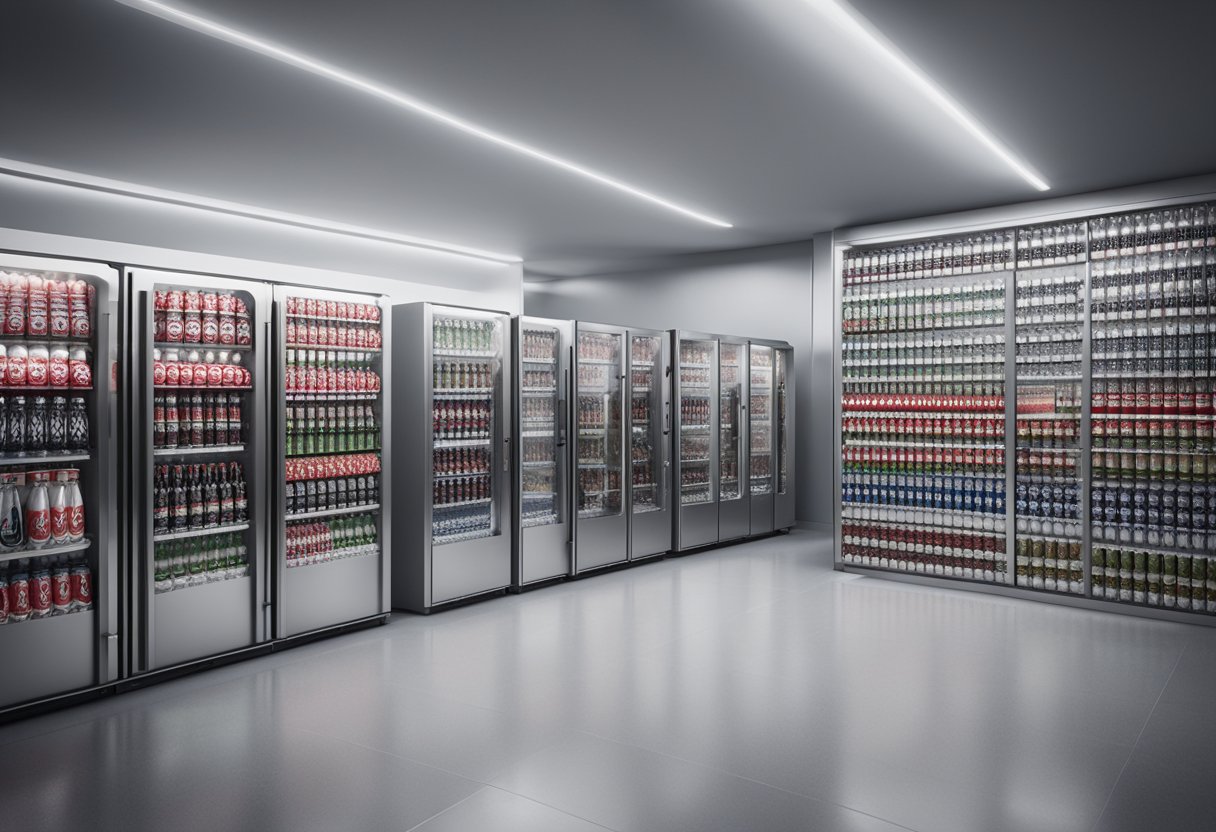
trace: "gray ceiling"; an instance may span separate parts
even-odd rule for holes
[[[0,13],[6,46],[0,50],[0,156],[523,255],[539,271],[573,273],[627,258],[739,247],[804,238],[828,228],[1030,199],[1036,192],[819,19],[803,0],[344,0],[199,0],[179,4],[401,89],[491,128],[735,223],[735,229],[715,229],[483,143],[318,78],[106,0],[4,0]],[[1216,63],[1211,58],[1216,6],[1208,0],[1152,4],[1071,0],[853,0],[856,7],[1062,194],[1216,170]]]

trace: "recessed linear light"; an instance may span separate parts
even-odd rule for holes
[[[521,257],[381,230],[180,192],[172,191],[4,158],[0,158],[0,174],[28,180],[46,182],[145,201],[189,207],[210,212],[365,239],[507,264],[522,263]]]
[[[837,0],[805,0],[818,12],[839,26],[902,74],[927,98],[955,121],[1024,180],[1040,192],[1051,189],[1044,179],[1019,159],[946,92],[927,76],[867,20],[854,10]]]
[[[485,140],[680,214],[717,227],[733,228],[729,222],[688,208],[652,193],[558,156],[543,151],[461,118],[412,96],[363,78],[295,51],[276,45],[205,18],[178,9],[156,0],[115,0],[120,3],[151,14],[206,35],[219,39],[332,80],[481,139]]]

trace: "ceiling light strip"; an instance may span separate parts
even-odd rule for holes
[[[9,159],[0,158],[0,174],[30,180],[47,182],[151,202],[181,206],[232,216],[388,243],[507,264],[522,263],[521,257],[355,225],[180,192],[172,191]]]
[[[498,145],[701,222],[722,228],[733,228],[729,222],[688,208],[652,193],[558,156],[553,155],[461,118],[414,97],[378,84],[292,50],[273,44],[213,21],[154,0],[116,0],[123,4],[155,15],[203,34],[211,36],[337,82],[481,139]]]
[[[1017,158],[1007,147],[988,131],[957,102],[914,64],[870,23],[853,10],[837,0],[806,0],[812,7],[863,43],[907,78],[921,93],[962,127],[1020,177],[1039,191],[1048,191],[1050,187],[1044,179],[1026,164]]]

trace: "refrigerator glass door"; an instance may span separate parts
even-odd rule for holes
[[[578,399],[576,409],[577,511],[580,519],[614,516],[623,514],[622,486],[624,474],[624,455],[621,441],[622,429],[621,401],[622,395],[622,335],[618,333],[592,332],[584,331],[579,334],[577,349]]]
[[[744,344],[724,342],[720,343],[720,443],[719,500],[724,502],[742,499],[743,494],[740,484],[740,472],[744,467],[743,460],[744,448],[740,441],[741,431],[743,384],[743,360]]]
[[[774,353],[774,373],[776,416],[776,432],[778,447],[777,493],[786,494],[789,490],[788,468],[789,464],[789,445],[787,429],[787,378],[789,353],[784,349],[776,349]]]
[[[118,632],[114,512],[115,460],[109,437],[111,342],[117,287],[116,274],[106,266],[0,254],[0,357],[6,359],[0,370],[0,560],[0,652],[6,666],[0,676],[0,709],[110,680],[117,671],[116,652],[106,634]]]
[[[502,319],[459,315],[457,310],[441,309],[433,314],[432,409],[433,426],[432,541],[434,546],[501,535],[503,519],[496,496],[501,490],[498,479],[505,469],[504,452],[495,439],[503,434],[497,404],[503,368],[504,331]]]
[[[773,348],[753,344],[750,348],[750,399],[749,406],[750,428],[750,488],[753,495],[772,494],[774,480],[771,462],[773,454],[772,419],[772,394]]]
[[[713,410],[711,401],[712,363],[715,353],[715,342],[707,340],[680,340],[679,382],[680,396],[679,468],[680,472],[680,497],[682,505],[695,505],[714,502],[713,479],[711,475]]]
[[[289,636],[387,612],[382,590],[383,513],[382,509],[385,349],[381,307],[376,297],[333,293],[290,287],[277,287],[280,376],[278,476],[282,477],[282,521],[277,522],[280,571],[276,635]]]
[[[557,525],[564,522],[564,507],[560,499],[563,489],[560,460],[561,424],[559,365],[560,334],[557,328],[534,323],[521,324],[520,432],[521,452],[521,524],[523,528]]]
[[[631,379],[632,489],[632,510],[635,515],[659,511],[667,506],[666,479],[663,475],[662,444],[664,433],[664,403],[663,399],[664,367],[662,362],[663,340],[659,335],[633,335],[631,339],[630,364]]]

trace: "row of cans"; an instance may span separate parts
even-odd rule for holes
[[[1091,591],[1093,596],[1115,601],[1210,614],[1216,614],[1216,556],[1160,553],[1126,548],[1094,546],[1091,556]]]
[[[286,303],[286,313],[289,317],[312,318],[346,322],[379,322],[381,318],[381,309],[377,304],[302,297],[288,297]]]
[[[848,475],[842,478],[842,501],[847,504],[901,506],[911,508],[1003,514],[1005,510],[1005,482],[1003,478],[992,477],[903,475],[894,476]]]
[[[842,419],[842,435],[846,440],[851,439],[879,441],[900,441],[912,436],[923,442],[939,442],[949,440],[975,441],[992,441],[1003,439],[1005,432],[1004,417],[990,416],[975,418],[931,416],[917,417],[863,417],[847,416]]]
[[[244,440],[241,394],[195,392],[191,395],[159,395],[154,397],[153,416],[153,448],[191,448],[242,444]]]
[[[251,346],[253,342],[252,324],[248,314],[236,314],[229,312],[156,310],[154,314],[153,331],[154,340],[161,343],[206,346]]]
[[[1091,420],[1091,441],[1094,448],[1106,447],[1131,449],[1142,448],[1155,448],[1175,450],[1209,449],[1216,433],[1216,415],[1188,418],[1177,417],[1156,419],[1130,417],[1117,419],[1109,418]]]
[[[433,474],[438,475],[460,475],[488,473],[491,465],[491,454],[489,448],[479,447],[463,447],[461,448],[442,448],[433,450]],[[525,461],[537,461],[531,460],[525,458]]]
[[[1005,397],[1002,385],[971,385],[968,393],[960,389],[947,391],[939,389],[947,385],[930,385],[936,389],[926,392],[910,393],[899,390],[898,385],[880,384],[877,391],[861,393],[845,393],[842,397],[842,410],[846,412],[855,411],[865,412],[960,413],[1003,413],[1005,409]],[[962,385],[950,385],[957,388]]]
[[[63,615],[93,609],[92,570],[85,560],[70,560],[62,557],[31,560],[24,559],[0,565],[0,625],[17,623],[29,620]]]
[[[492,478],[489,474],[441,478],[436,478],[433,483],[433,506],[438,507],[463,504],[468,502],[489,499],[492,494]]]
[[[90,424],[86,400],[81,397],[12,396],[0,398],[0,447],[6,454],[39,456],[69,453],[84,453],[90,448]]]
[[[302,365],[289,363],[286,368],[284,383],[284,390],[293,393],[378,393],[381,389],[382,379],[376,371],[363,367]]]
[[[846,468],[864,472],[926,472],[941,473],[962,469],[972,472],[992,473],[1005,468],[1005,448],[992,446],[982,447],[961,445],[950,447],[902,447],[896,448],[849,445],[842,450],[842,458]]]
[[[845,524],[842,528],[841,559],[845,564],[996,583],[1006,583],[1006,563],[1003,538],[897,526],[879,526],[863,524]]]
[[[1216,414],[1216,398],[1213,393],[1213,381],[1205,378],[1180,378],[1167,375],[1159,378],[1148,378],[1113,380],[1093,379],[1091,390],[1091,413],[1136,416],[1211,416]]]
[[[27,346],[22,344],[0,345],[0,388],[60,388],[89,389],[93,386],[91,350],[84,347],[69,348],[63,345],[31,343]]]
[[[433,405],[433,436],[435,440],[488,439],[491,435],[493,407],[486,401],[436,400]]]
[[[313,512],[375,505],[379,503],[379,482],[377,474],[363,474],[317,479],[301,480],[285,483],[285,503],[287,516]]]
[[[163,350],[153,349],[153,383],[156,388],[174,388],[187,387],[221,389],[249,389],[252,385],[251,371],[241,363],[240,353],[223,351],[191,351],[184,353],[174,349]]]
[[[308,320],[297,320],[289,318],[285,326],[287,344],[322,347],[379,350],[383,345],[383,336],[378,324],[366,323],[362,324]]]
[[[1216,488],[1195,484],[1154,483],[1112,487],[1095,485],[1090,492],[1090,521],[1095,524],[1124,524],[1168,527],[1178,529],[1205,531],[1216,530]]]
[[[1013,231],[998,231],[978,236],[949,239],[937,239],[924,242],[877,249],[856,249],[847,253],[842,278],[845,285],[938,277],[1007,270],[1013,267],[1015,239]]]
[[[1080,486],[1075,483],[1040,483],[1019,481],[1016,486],[1015,495],[1015,514],[1020,517],[1068,520],[1080,520],[1082,515],[1080,505]]]
[[[45,278],[40,275],[0,272],[0,319],[4,335],[40,338],[65,338],[88,339],[92,337],[92,313],[95,303],[96,288],[90,283],[77,278],[67,279]]]
[[[1078,594],[1084,593],[1083,547],[1079,540],[1066,540],[1054,538],[1030,537],[1019,535],[1015,544],[1015,580],[1017,585],[1040,590]]]
[[[379,473],[381,469],[381,461],[378,453],[362,453],[289,459],[285,461],[285,481],[292,482],[303,480],[330,479],[337,477],[360,476]]]
[[[1095,480],[1108,479],[1132,481],[1187,482],[1216,484],[1216,452],[1159,450],[1146,449],[1128,450],[1094,450],[1091,454],[1091,475]]]

